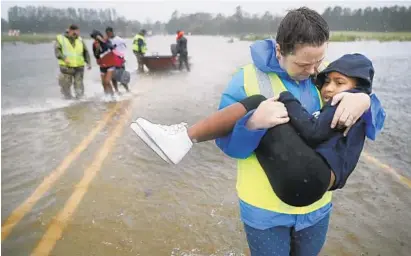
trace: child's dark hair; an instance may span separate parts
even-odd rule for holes
[[[97,30],[93,30],[90,34],[90,37],[94,39],[96,39],[97,36],[103,37],[102,33],[101,32]]]

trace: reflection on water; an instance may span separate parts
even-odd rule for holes
[[[247,245],[238,213],[238,203],[235,191],[235,161],[224,156],[211,141],[197,145],[178,166],[168,166],[140,141],[130,129],[126,128],[95,178],[51,255],[247,255]],[[97,66],[85,74],[86,98],[83,102],[68,102],[60,99],[57,77],[58,71],[51,44],[33,45],[4,45],[2,60],[2,223],[36,188],[84,138],[114,105],[101,100],[102,90]],[[411,190],[397,181],[388,173],[363,159],[343,190],[334,193],[334,206],[327,243],[321,255],[409,255],[411,236]],[[142,116],[159,123],[170,124],[184,121],[190,124],[217,109],[221,93],[232,75],[238,67],[249,62],[248,42],[227,43],[227,38],[189,37],[189,49],[193,66],[192,71],[137,75],[135,71],[137,66],[131,49],[127,56],[127,67],[132,73],[132,94],[123,98],[133,98],[132,118]],[[411,62],[410,43],[355,42],[351,43],[330,43],[328,58],[332,60],[347,52],[362,52],[373,60],[376,71],[374,90],[380,98],[387,112],[386,127],[376,142],[367,142],[366,151],[397,170],[403,175],[410,177],[411,155],[411,142],[408,134],[411,127],[411,116],[408,103]],[[65,173],[13,230],[2,244],[2,252],[6,255],[29,255],[42,237],[53,217],[61,210],[104,142],[120,119],[121,110],[87,148],[68,168]],[[171,37],[149,37],[148,44],[152,51],[168,54],[170,45],[175,39]]]

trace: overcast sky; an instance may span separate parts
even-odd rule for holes
[[[181,1],[166,0],[160,1],[156,0],[140,1],[127,1],[123,0],[115,1],[99,1],[93,0],[77,1],[5,1],[1,0],[1,14],[2,18],[8,19],[7,10],[14,5],[23,6],[31,5],[38,6],[47,6],[59,8],[65,8],[69,7],[80,8],[115,8],[118,14],[124,16],[128,19],[143,21],[149,19],[152,21],[160,20],[161,21],[168,21],[173,11],[176,10],[180,13],[191,13],[198,12],[221,13],[228,15],[233,14],[237,5],[241,5],[244,11],[254,14],[254,13],[261,14],[268,11],[274,14],[283,14],[288,9],[299,7],[305,5],[320,12],[324,11],[325,7],[338,5],[344,7],[348,7],[352,9],[359,8],[364,8],[368,6],[378,7],[398,5],[405,6],[411,6],[411,0],[405,1],[357,1],[353,0],[339,1],[315,1],[311,0],[301,1],[290,0],[286,1],[235,1],[231,0],[219,1],[189,0]]]

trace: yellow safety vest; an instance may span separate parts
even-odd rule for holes
[[[324,206],[330,202],[332,198],[332,192],[326,192],[322,198],[316,202],[308,206],[302,207],[296,207],[288,205],[280,200],[273,191],[268,179],[257,159],[254,152],[251,156],[246,159],[240,159],[237,164],[238,168],[237,181],[236,187],[239,198],[247,203],[256,207],[280,213],[291,214],[304,214],[312,212]],[[280,78],[274,73],[265,73],[256,68],[252,63],[243,67],[244,77],[244,86],[247,97],[257,94],[261,94],[268,98],[278,95],[282,92],[287,90]],[[317,89],[317,95],[321,100],[320,93]]]
[[[139,34],[138,34],[134,37],[133,41],[133,45],[132,47],[133,51],[135,51],[139,52],[140,48],[139,50],[138,39],[142,39],[144,43],[142,47],[141,52],[144,54],[147,50],[146,42],[145,37]]]
[[[63,55],[67,57],[69,61],[69,62],[68,66],[64,61],[64,60],[59,59],[58,62],[60,66],[77,67],[81,67],[85,65],[84,54],[83,56],[84,50],[82,39],[78,38],[75,41],[74,48],[67,37],[63,35],[58,35],[57,38],[58,43],[61,45]]]
[[[317,70],[319,72],[321,72],[331,63],[325,60],[324,59],[318,67]]]

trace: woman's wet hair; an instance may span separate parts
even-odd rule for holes
[[[302,7],[297,9],[289,11],[285,17],[282,20],[277,31],[276,41],[280,46],[281,54],[285,56],[291,54],[295,51],[297,45],[303,45],[320,46],[329,40],[329,26],[322,16],[317,12],[306,7]]]
[[[90,37],[96,40],[97,36],[104,37],[102,33],[101,32],[97,30],[93,30],[90,34]]]

